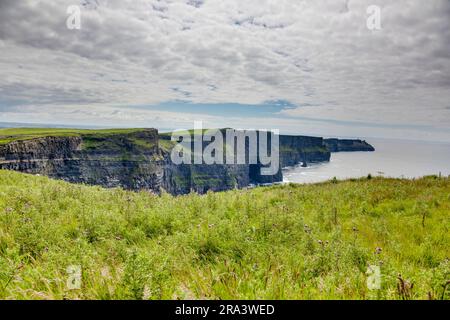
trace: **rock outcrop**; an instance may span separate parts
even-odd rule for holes
[[[370,152],[375,151],[375,148],[364,140],[354,139],[341,139],[332,138],[328,139],[324,139],[324,143],[330,152],[350,152],[361,151]]]

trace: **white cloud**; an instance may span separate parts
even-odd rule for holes
[[[289,119],[272,121],[288,128],[305,117],[317,120],[332,120],[391,125],[431,126],[442,129],[448,139],[450,90],[450,2],[443,0],[420,1],[414,0],[341,0],[304,1],[284,0],[207,0],[203,1],[183,0],[82,0],[82,30],[68,30],[65,23],[67,6],[74,4],[73,0],[25,0],[21,1],[1,0],[0,5],[0,118],[13,117],[18,120],[26,114],[53,122],[63,121],[66,108],[80,110],[85,121],[112,123],[116,121],[133,126],[139,113],[130,118],[128,109],[109,119],[110,112],[118,111],[118,105],[153,104],[178,99],[201,103],[229,102],[257,104],[269,100],[288,100],[299,107],[280,112]],[[336,129],[330,123],[312,121],[308,126],[320,126],[319,133],[367,135],[369,131],[377,131],[376,126],[348,125],[346,130]],[[366,28],[366,7],[373,3],[382,7],[382,31],[371,31]],[[187,113],[181,116],[170,113],[159,116],[189,119],[195,117]],[[208,121],[219,124],[221,119],[208,116]]]

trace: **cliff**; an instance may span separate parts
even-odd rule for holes
[[[220,130],[224,139],[224,153],[223,164],[215,164],[211,165],[201,164],[183,164],[179,165],[173,164],[170,158],[170,154],[175,142],[171,142],[171,134],[161,134],[159,137],[159,144],[166,163],[164,170],[163,180],[162,185],[164,189],[173,194],[184,194],[193,191],[200,193],[204,193],[208,191],[222,191],[236,188],[240,189],[248,186],[251,184],[261,184],[279,182],[283,181],[281,166],[276,174],[265,176],[260,174],[262,166],[258,158],[258,163],[252,164],[248,162],[248,140],[245,146],[246,160],[246,164],[226,164],[226,149],[230,147],[226,144],[225,137],[225,129]],[[203,150],[210,142],[202,142]],[[191,151],[193,148],[193,141],[191,144]],[[237,154],[235,149],[235,155]]]
[[[184,194],[194,191],[200,193],[204,193],[208,191],[220,191],[238,188],[243,188],[253,183],[261,183],[282,181],[281,169],[275,176],[263,177],[259,176],[260,165],[256,164],[228,165],[192,165],[188,164],[178,165],[173,164],[170,159],[171,148],[174,144],[165,138],[161,139],[161,144],[157,129],[142,129],[144,130],[123,131],[119,130],[112,132],[99,130],[95,132],[58,132],[44,136],[34,135],[0,136],[0,140],[7,141],[0,145],[0,169],[14,170],[32,174],[40,174],[74,183],[80,183],[110,187],[120,187],[132,190],[150,190],[157,193],[164,190],[172,194]]]
[[[136,190],[142,189],[157,190],[160,184],[163,172],[163,160],[158,145],[158,132],[154,129],[146,129],[138,132],[128,133],[105,133],[85,134],[77,136],[50,136],[10,142],[4,145],[0,145],[0,169],[16,170],[27,173],[43,175],[76,183],[83,183],[108,187],[119,187]]]
[[[316,162],[326,162],[330,160],[330,152],[324,144],[323,138],[319,137],[298,136],[280,135],[280,161],[283,168],[296,165],[302,163],[305,165]]]
[[[164,190],[172,194],[185,194],[193,191],[201,193],[247,187],[251,184],[260,184],[278,182],[283,180],[281,168],[301,164],[306,165],[312,162],[330,161],[330,151],[353,151],[372,147],[364,141],[354,140],[325,139],[318,137],[279,135],[280,169],[273,175],[265,176],[260,174],[262,166],[258,157],[258,162],[253,164],[189,164],[175,165],[170,158],[171,149],[176,144],[170,140],[170,134],[158,134],[157,129],[89,130],[70,130],[52,131],[23,129],[20,133],[0,130],[0,169],[14,170],[34,174],[40,174],[74,183],[82,183],[107,187],[120,187],[133,190],[150,190],[157,193]],[[245,150],[248,152],[248,142]]]
[[[348,152],[363,151],[370,152],[375,151],[375,148],[364,140],[354,139],[341,139],[332,138],[328,139],[324,139],[324,143],[330,152]]]

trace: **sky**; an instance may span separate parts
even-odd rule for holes
[[[0,122],[56,124],[73,126],[154,127],[167,130],[193,127],[193,121],[203,121],[204,127],[227,127],[257,129],[279,129],[282,133],[327,136],[392,138],[450,142],[450,0],[310,0],[40,0],[0,0]],[[367,19],[372,15],[366,11],[371,4],[380,7],[380,30],[368,28]],[[68,29],[67,22],[70,15],[67,10],[73,4],[80,8],[80,29]]]

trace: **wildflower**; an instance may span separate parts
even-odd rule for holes
[[[110,274],[109,269],[106,265],[105,267],[101,268],[100,272],[102,277],[105,278],[111,278]]]
[[[382,248],[381,247],[377,247],[375,250],[375,254],[381,254],[382,250]]]
[[[397,288],[399,296],[404,300],[409,299],[412,297],[412,291],[414,287],[414,283],[412,283],[408,280],[404,279],[401,274],[398,274],[397,280],[398,278]]]
[[[304,226],[304,230],[306,233],[310,233],[311,232],[311,228],[306,224]]]
[[[146,284],[143,291],[142,299],[145,300],[149,300],[151,298],[152,294],[151,290],[150,289]]]

